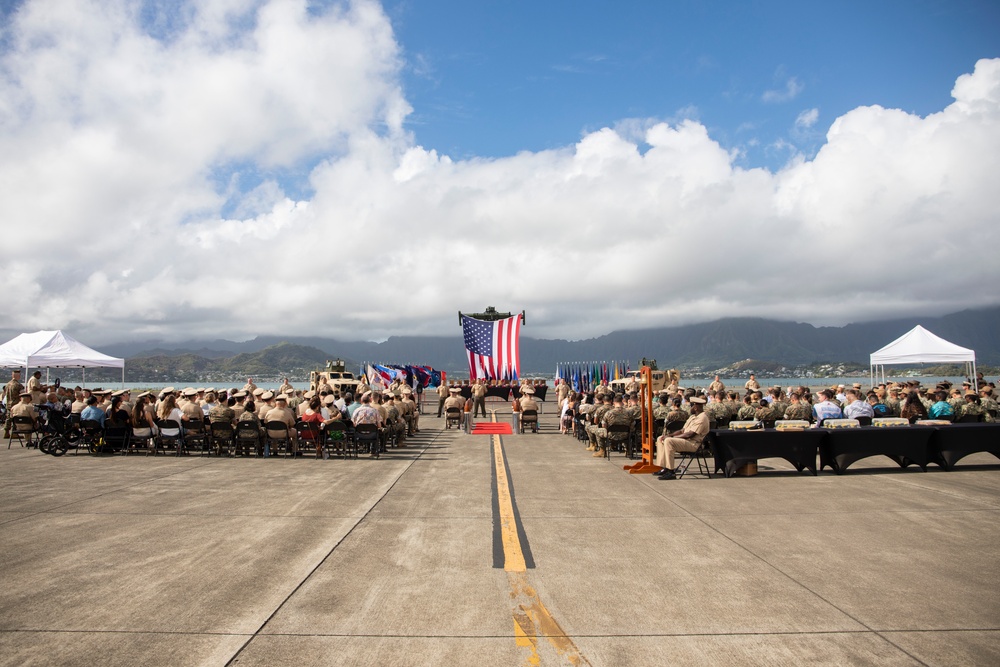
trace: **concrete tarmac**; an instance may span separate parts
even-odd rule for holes
[[[844,476],[799,474],[782,460],[762,459],[757,477],[728,479],[693,476],[670,481],[623,472],[624,455],[597,460],[575,438],[559,434],[554,415],[542,414],[540,434],[472,437],[424,414],[421,433],[377,460],[108,456],[47,456],[33,449],[0,449],[0,665],[810,665],[1000,665],[1000,462],[989,453],[967,457],[955,471],[900,469],[887,458],[858,462]],[[524,567],[513,566],[519,549]]]

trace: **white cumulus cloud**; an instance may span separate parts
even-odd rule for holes
[[[334,3],[316,12],[303,0],[191,2],[156,35],[127,2],[30,0],[11,17],[0,58],[0,205],[8,282],[0,297],[7,331],[65,328],[91,343],[132,338],[249,337],[260,333],[378,339],[397,334],[457,334],[454,312],[491,306],[530,313],[528,336],[582,338],[617,329],[676,324],[732,315],[754,315],[832,324],[911,313],[939,313],[995,303],[992,285],[1000,273],[991,252],[999,240],[994,191],[1000,153],[1000,60],[983,60],[955,83],[953,104],[927,117],[875,106],[856,108],[833,121],[817,154],[776,171],[742,168],[698,120],[627,122],[585,134],[576,145],[500,158],[453,159],[421,144],[403,125],[410,109],[400,85],[401,51],[382,7],[369,1]],[[790,79],[784,92],[802,90]]]

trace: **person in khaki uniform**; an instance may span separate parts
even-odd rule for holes
[[[266,415],[277,406],[273,392],[265,391],[260,394],[259,401],[255,400],[255,404],[259,406],[257,412],[258,418],[262,423],[266,423]],[[287,399],[285,399],[284,407],[287,407]],[[291,414],[294,420],[294,413]]]
[[[661,437],[657,439],[654,464],[664,469],[657,477],[662,480],[674,479],[676,475],[674,468],[674,458],[675,452],[696,452],[700,447],[703,439],[709,433],[710,425],[708,417],[704,411],[705,399],[698,397],[690,398],[691,414],[682,429]]]
[[[566,379],[561,379],[558,381],[558,385],[556,389],[557,405],[561,406],[563,401],[566,399],[570,392],[570,388],[568,383]]]
[[[78,414],[86,407],[86,396],[83,391],[76,391],[74,394],[74,399],[71,405],[71,413]]]
[[[445,403],[449,396],[449,388],[442,381],[437,388],[437,393],[439,398],[437,418],[442,417]]]
[[[269,409],[261,421],[266,426],[267,422],[275,421],[282,422],[287,426],[292,445],[292,450],[297,456],[298,450],[298,435],[295,427],[296,419],[292,410],[287,407],[287,399],[285,395],[280,395],[275,398],[272,393],[272,403],[275,405]],[[272,392],[266,392],[266,395]]]
[[[408,391],[408,388],[404,388],[401,399],[398,406],[407,425],[408,430],[407,435],[411,436],[419,431],[418,424],[419,415],[412,391]]]
[[[195,399],[197,395],[196,389],[191,388],[184,391],[184,398],[187,399],[184,404],[179,406],[183,416],[189,421],[203,421],[204,417],[204,413],[201,407]]]
[[[473,400],[473,417],[478,416],[481,410],[483,418],[486,418],[485,399],[487,392],[487,387],[484,381],[480,379],[477,379],[472,389],[471,395]]]
[[[39,415],[32,401],[33,397],[31,392],[25,391],[19,395],[19,402],[9,409],[9,413],[10,417],[30,417],[32,420],[32,428],[37,427]]]
[[[10,414],[10,410],[20,402],[20,395],[25,390],[20,381],[22,372],[18,369],[11,372],[11,380],[5,385],[4,390],[3,398],[8,410],[8,418],[5,422],[4,427],[4,437],[9,438],[11,429]]]
[[[27,391],[31,393],[31,400],[32,404],[37,405],[44,403],[47,389],[41,382],[41,372],[36,370],[28,380]]]
[[[450,395],[444,400],[443,407],[445,411],[451,408],[457,408],[461,411],[464,410],[465,403],[459,392],[460,392],[460,387],[455,386],[448,389]],[[446,425],[446,429],[451,427]]]
[[[715,375],[712,383],[708,386],[709,391],[720,392],[725,392],[725,385],[721,381],[719,375]]]

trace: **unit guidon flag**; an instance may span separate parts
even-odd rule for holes
[[[480,320],[462,315],[462,323],[465,347],[468,353],[470,378],[474,380],[478,378],[505,380],[517,380],[519,376],[519,348],[520,316],[518,315],[496,321],[488,321]]]

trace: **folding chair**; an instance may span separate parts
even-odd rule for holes
[[[146,450],[147,455],[151,452],[155,455],[156,448],[155,445],[155,436],[150,428],[148,435],[144,434],[137,434],[134,426],[131,431],[127,447],[123,453],[126,455],[133,451],[137,451],[140,446]]]
[[[537,410],[530,410],[523,410],[520,414],[520,425],[519,429],[522,434],[525,432],[525,428],[530,425],[533,433],[538,433],[538,419]]]
[[[226,421],[217,421],[209,423],[209,432],[211,447],[218,456],[222,456],[224,452],[230,456],[235,456],[235,441],[233,425]],[[253,430],[257,431],[255,425]]]
[[[378,425],[374,424],[363,423],[355,425],[355,437],[359,450],[362,445],[366,445],[372,457],[378,459],[381,447],[380,442]]]
[[[183,442],[185,450],[190,451],[194,449],[200,449],[203,456],[209,454],[208,435],[205,428],[205,422],[201,419],[194,419],[183,423],[185,428]]]
[[[319,423],[311,422],[298,421],[295,425],[295,429],[298,434],[300,445],[306,443],[313,443],[317,459],[322,458],[322,434]]]
[[[681,479],[687,473],[688,469],[693,461],[697,460],[698,466],[699,474],[705,475],[711,478],[711,470],[708,463],[708,458],[712,453],[707,443],[704,439],[699,447],[699,449],[693,452],[676,452],[679,459],[677,470],[677,479]]]
[[[631,433],[631,425],[627,424],[612,424],[607,427],[607,436],[604,449],[604,457],[610,459],[610,450],[613,445],[620,445],[625,442],[627,447],[627,443]]]
[[[183,449],[181,436],[180,425],[176,420],[161,420],[157,422],[159,432],[156,438],[156,447],[163,450],[166,453],[167,448],[174,448],[177,456],[181,455]],[[163,430],[176,431],[174,435],[166,435]]]
[[[123,453],[127,452],[132,430],[130,426],[113,426],[107,425],[103,435],[106,447],[112,453],[122,452]]]
[[[683,429],[685,422],[680,420],[677,420],[666,423],[665,428],[663,432],[664,435]]]
[[[457,428],[461,428],[462,410],[456,407],[448,408],[447,407],[445,416],[446,420],[446,429],[450,429],[453,424]]]
[[[81,448],[87,449],[90,453],[97,454],[100,448],[100,442],[103,435],[103,426],[97,420],[81,420],[79,426],[81,434],[80,438],[77,443],[77,448],[75,453],[77,456]]]
[[[23,448],[37,445],[37,432],[35,422],[31,417],[25,416],[15,416],[11,418],[12,425],[9,439],[8,440],[8,449],[10,449],[12,440],[16,438]]]
[[[245,452],[248,457],[251,451],[258,456],[263,456],[263,443],[259,426],[254,421],[238,421],[236,425],[235,434],[235,454],[240,454]]]
[[[343,453],[343,457],[347,458],[349,450],[353,452],[353,457],[357,458],[358,449],[353,437],[351,437],[347,429],[347,425],[341,421],[334,421],[326,425],[326,445],[333,455],[338,451]]]
[[[294,455],[291,438],[288,426],[284,422],[276,421],[270,421],[265,424],[265,446],[270,449],[272,453],[276,455],[280,452],[284,446],[286,455]]]

